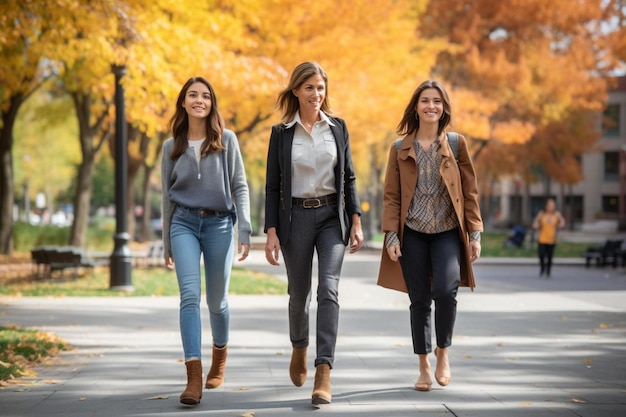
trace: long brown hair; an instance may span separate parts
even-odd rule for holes
[[[318,63],[314,62],[303,62],[294,68],[291,74],[290,81],[286,88],[279,93],[277,101],[277,106],[281,112],[281,123],[287,123],[291,121],[299,109],[299,102],[297,97],[293,94],[293,90],[297,89],[309,78],[317,74],[321,76],[325,83],[325,97],[320,110],[327,114],[333,114],[329,103],[328,82],[328,78],[326,73]]]
[[[207,117],[206,130],[206,138],[201,147],[201,157],[202,157],[225,150],[222,140],[222,136],[225,125],[224,120],[218,108],[215,92],[211,84],[205,79],[201,77],[191,77],[183,86],[178,96],[176,103],[176,110],[170,121],[172,133],[174,140],[174,146],[169,157],[174,160],[178,159],[188,148],[188,136],[189,122],[188,115],[183,106],[187,92],[191,85],[197,82],[204,84],[209,89],[211,100],[211,109]]]
[[[416,110],[417,104],[421,95],[424,90],[431,88],[438,90],[442,99],[444,113],[439,121],[438,132],[439,136],[451,122],[451,106],[449,97],[443,85],[437,81],[431,80],[426,80],[419,85],[413,94],[404,112],[403,118],[398,125],[396,132],[401,136],[407,136],[415,132],[419,129],[420,125],[419,119],[416,114]]]

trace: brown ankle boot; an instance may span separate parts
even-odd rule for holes
[[[193,360],[185,362],[187,373],[187,385],[185,391],[180,396],[180,401],[182,404],[194,406],[200,403],[200,400],[202,396],[202,365],[200,360]]]
[[[293,348],[290,365],[289,372],[291,380],[295,386],[299,387],[303,385],[306,379],[307,375],[307,348],[305,347],[303,348]]]
[[[218,348],[213,344],[212,357],[212,364],[206,380],[205,388],[209,389],[216,388],[222,385],[224,379],[225,367],[227,356],[227,346],[221,347],[223,348]]]
[[[312,405],[330,404],[332,396],[331,397],[330,374],[330,364],[319,364],[316,368],[314,387],[312,395]]]

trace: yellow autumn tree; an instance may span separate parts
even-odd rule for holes
[[[248,120],[255,117],[265,121],[242,135],[247,167],[255,169],[252,184],[262,195],[269,126],[280,121],[274,106],[278,92],[287,85],[289,74],[296,65],[304,61],[318,61],[329,75],[329,98],[336,115],[345,119],[348,125],[360,192],[374,209],[379,208],[382,171],[386,162],[388,146],[395,138],[395,128],[414,88],[428,76],[438,54],[446,45],[444,41],[422,42],[416,35],[416,24],[428,1],[388,0],[357,0],[346,2],[323,0],[310,3],[293,0],[240,0],[220,2],[220,7],[231,11],[236,18],[245,22],[242,35],[245,41],[237,45],[237,51],[250,62],[254,62],[263,73],[269,72],[272,78],[263,84],[263,78],[238,79],[236,75],[224,83],[246,91],[251,87],[260,89],[242,99],[236,94],[230,94],[225,105],[232,121]],[[378,218],[380,213],[372,213],[371,218]],[[378,230],[372,222],[372,231]]]
[[[24,2],[16,0],[7,0],[0,3],[0,76],[0,254],[11,254],[12,248],[14,187],[13,168],[14,164],[12,152],[14,139],[13,130],[21,105],[55,73],[49,61],[42,59],[50,46],[58,42],[58,32],[55,22],[62,17],[53,10],[47,10],[47,6],[42,2]],[[49,17],[46,19],[37,18],[44,15]]]

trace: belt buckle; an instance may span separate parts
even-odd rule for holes
[[[317,198],[312,198],[310,199],[306,199],[303,203],[303,207],[306,208],[319,208],[321,205],[321,199]],[[309,203],[313,203],[314,204],[309,204]]]
[[[205,217],[210,216],[212,212],[212,210],[206,209],[201,209],[197,212],[201,215],[199,216]]]

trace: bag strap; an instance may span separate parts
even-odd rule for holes
[[[447,132],[447,135],[449,143],[456,161],[458,164],[458,133],[454,132]]]
[[[454,132],[447,132],[447,135],[449,143],[456,161],[457,161],[458,164],[458,133]],[[397,139],[395,143],[395,147],[397,151],[400,147],[403,140],[404,139]]]

